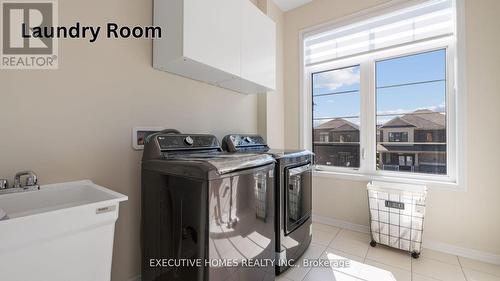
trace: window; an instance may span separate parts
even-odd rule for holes
[[[314,73],[312,78],[313,96],[312,100],[313,114],[313,150],[316,154],[316,163],[329,166],[358,168],[360,164],[359,122],[360,108],[360,67],[358,65],[343,68]],[[332,136],[330,141],[329,136]]]
[[[433,140],[433,134],[430,132],[428,132],[426,136],[426,141],[428,142],[432,142]]]
[[[328,143],[329,141],[329,132],[320,132],[320,138],[319,142],[324,143]]]
[[[388,142],[408,142],[408,132],[388,132]],[[382,124],[379,128],[379,130],[383,130],[380,128],[384,125]],[[380,141],[380,142],[384,142],[384,141],[383,137]]]
[[[396,153],[411,153],[404,162],[399,159],[399,165],[406,168],[399,167],[399,171],[403,171],[415,173],[438,174],[446,174],[446,87],[446,49],[434,51],[377,61],[375,63],[376,87],[377,129],[381,131],[382,139],[377,142],[377,152],[379,161],[384,162],[384,159],[391,159],[390,155]],[[441,136],[441,142],[428,142],[428,134],[435,134]],[[378,165],[378,169],[384,170],[387,164],[393,171],[394,162],[388,161],[384,164]],[[432,159],[436,160],[423,163],[417,159]],[[404,145],[395,145],[394,142],[404,142]],[[388,131],[386,140],[384,131]],[[412,138],[408,138],[410,133]]]
[[[456,113],[461,101],[457,94],[458,83],[456,78],[458,74],[457,60],[456,0],[429,0],[402,4],[398,7],[390,7],[386,13],[377,8],[374,16],[345,24],[306,33],[303,37],[304,79],[302,117],[307,121],[303,123],[303,145],[315,151],[317,168],[327,171],[378,176],[388,176],[458,183],[457,176],[459,154],[456,149],[459,142],[463,144],[458,123],[462,118]]]

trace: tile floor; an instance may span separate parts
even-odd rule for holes
[[[313,242],[302,258],[330,260],[330,261],[347,259],[351,262],[349,267],[295,267],[290,269],[275,280],[282,281],[355,281],[363,280],[371,281],[500,281],[500,266],[476,261],[431,250],[424,249],[419,259],[412,259],[409,254],[382,246],[373,248],[369,246],[370,239],[368,234],[362,233],[321,224],[313,223]],[[297,263],[302,265],[302,260]]]

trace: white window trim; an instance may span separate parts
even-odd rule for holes
[[[359,65],[360,59],[366,63],[361,63],[361,115],[360,138],[361,155],[360,164],[360,169],[356,170],[349,168],[319,166],[315,172],[316,176],[360,181],[381,180],[398,182],[426,184],[430,187],[458,191],[467,191],[467,166],[467,120],[465,56],[465,21],[464,0],[455,0],[457,17],[455,42],[451,42],[449,38],[440,38],[431,41],[416,43],[411,45],[338,60],[304,68],[304,40],[308,35],[321,32],[327,29],[332,29],[364,19],[386,13],[425,1],[421,0],[412,1],[394,0],[382,5],[368,9],[340,19],[300,31],[299,37],[300,53],[300,98],[299,143],[302,149],[312,149],[312,87],[311,74],[320,70],[336,69],[355,65]],[[447,176],[416,174],[403,174],[395,172],[376,170],[376,126],[375,109],[368,105],[375,105],[375,95],[374,67],[374,63],[369,63],[377,60],[408,55],[430,50],[447,48],[447,75],[453,74],[447,77],[447,164],[450,168]]]

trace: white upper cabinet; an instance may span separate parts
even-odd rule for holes
[[[184,2],[184,56],[191,58],[205,64],[234,75],[239,76],[241,68],[240,55],[241,41],[234,39],[239,37],[241,32],[240,13],[240,6],[239,1],[231,0],[189,0]]]
[[[262,93],[276,89],[276,24],[266,16],[248,0],[154,0],[154,24],[162,27],[163,33],[162,39],[155,39],[153,46],[153,64],[156,69],[166,71],[244,93]]]
[[[257,8],[248,0],[242,3],[244,6],[242,16],[242,31],[241,68],[241,74],[242,78],[253,82],[259,85],[263,85],[269,89],[275,89],[276,83],[276,26],[274,22]]]

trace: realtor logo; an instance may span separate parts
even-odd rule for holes
[[[31,36],[33,28],[49,28],[57,26],[57,2],[53,1],[21,1],[0,1],[2,20],[1,35],[0,68],[5,69],[55,69],[58,67],[57,60],[57,39],[53,38],[43,38]]]

